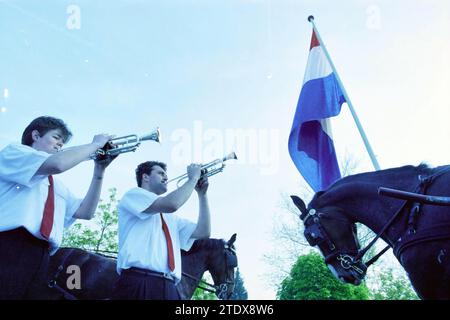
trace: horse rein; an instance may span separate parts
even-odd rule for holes
[[[65,255],[61,263],[58,267],[56,272],[52,279],[48,281],[48,287],[52,289],[55,289],[62,294],[66,300],[78,300],[75,296],[57,284],[57,280],[61,273],[64,269],[64,265],[66,261],[71,254],[73,250],[69,250]]]
[[[235,283],[231,281],[227,281],[218,285],[215,285],[208,282],[202,279],[200,279],[182,271],[182,275],[195,281],[197,281],[202,284],[197,285],[197,288],[199,288],[205,291],[216,294],[217,297],[221,300],[225,300],[227,292],[228,292],[228,285],[234,284]]]
[[[434,179],[449,171],[450,171],[450,166],[446,166],[446,167],[427,177],[422,177],[422,175],[418,175],[419,183],[413,192],[411,193],[404,192],[404,194],[410,195],[413,194],[417,195],[418,197],[411,199],[404,199],[404,203],[402,205],[399,209],[384,226],[378,233],[374,238],[364,249],[360,250],[356,257],[354,259],[355,261],[359,261],[375,243],[405,208],[408,204],[412,203],[413,205],[410,211],[410,216],[408,220],[409,233],[415,233],[415,223],[417,218],[420,211],[422,202],[420,200],[424,199],[429,200],[429,197],[421,197],[419,196],[425,194],[426,190],[434,181]],[[391,247],[388,244],[386,247],[364,264],[368,267],[375,262]],[[428,203],[431,204],[437,204],[435,203]]]
[[[209,283],[203,280],[193,276],[185,272],[182,272],[182,276],[184,276],[188,278],[203,284],[207,286],[205,287],[199,284],[197,287],[203,290],[213,293],[215,293],[218,286]],[[214,289],[211,289],[212,288]]]
[[[207,291],[211,293],[215,293],[217,297],[221,300],[225,300],[227,298],[228,286],[229,285],[234,285],[234,282],[227,279],[224,283],[220,283],[219,285],[211,284],[204,280],[193,276],[185,272],[182,272],[182,275],[192,280],[197,281],[203,285],[197,285],[197,287],[203,290]],[[229,250],[230,251],[234,254],[236,254],[235,250],[227,244],[225,244],[225,250]],[[225,266],[228,267],[228,256],[227,252],[224,253],[225,257]]]
[[[407,202],[405,202],[389,221],[386,223],[382,229],[371,241],[364,249],[358,251],[357,255],[353,258],[351,255],[340,252],[333,252],[325,257],[325,262],[327,262],[336,257],[336,258],[344,269],[352,269],[361,275],[364,275],[365,271],[356,265],[363,260],[362,259],[365,254],[375,243],[391,224],[407,204]],[[336,249],[336,247],[323,228],[320,223],[320,214],[314,209],[310,209],[306,216],[301,217],[305,225],[309,218],[313,218],[314,223],[307,227],[316,229],[310,234],[317,239],[322,238],[321,242],[326,242],[331,252]],[[364,264],[364,269],[366,269],[372,264],[378,260],[378,258],[388,250],[390,246],[386,246],[386,247]],[[318,244],[320,242],[314,242],[315,240],[308,239],[308,236],[306,235],[308,243],[313,246]]]
[[[56,272],[52,279],[48,281],[48,287],[52,289],[56,289],[59,293],[63,294],[64,298],[67,300],[79,300],[76,296],[72,294],[68,291],[62,287],[57,284],[58,277],[59,277],[64,268],[65,263],[69,257],[72,253],[72,250],[68,250],[68,251],[64,256],[62,260],[62,261],[58,267]],[[101,252],[116,253],[118,252],[116,252],[99,250],[97,251],[96,249],[95,253]],[[103,256],[111,258],[116,258],[111,256],[103,255]],[[67,249],[71,249],[73,248],[69,248]]]
[[[324,216],[324,214],[313,209],[309,209],[307,213],[301,215],[300,217],[303,222],[305,226],[305,236],[308,242],[311,246],[315,246],[325,242],[328,246],[331,253],[325,256],[325,262],[327,263],[334,258],[338,260],[343,268],[347,270],[351,269],[360,275],[361,279],[363,277],[367,269],[364,265],[359,264],[360,261],[355,259],[350,255],[342,252],[336,251],[336,247],[333,242],[330,238],[320,222],[320,218]],[[307,221],[312,218],[314,222],[307,226]],[[343,219],[333,218],[339,220],[346,222],[347,221]]]

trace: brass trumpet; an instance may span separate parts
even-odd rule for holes
[[[200,178],[205,177],[209,177],[223,171],[225,167],[225,161],[232,159],[237,159],[235,152],[232,152],[226,156],[222,158],[217,159],[210,162],[201,166],[201,171],[202,173]],[[177,187],[179,187],[181,182],[188,179],[188,174],[186,173],[182,175],[172,179],[167,182],[167,184],[173,181],[177,181]]]
[[[159,128],[156,128],[154,131],[146,135],[139,137],[137,135],[133,134],[112,139],[102,148],[98,149],[95,153],[91,155],[91,159],[99,160],[103,160],[109,157],[115,156],[123,153],[130,152],[134,152],[139,146],[142,141],[151,140],[160,143],[161,141],[161,134]]]

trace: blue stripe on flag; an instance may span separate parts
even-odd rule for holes
[[[323,190],[327,188],[335,181],[341,177],[334,147],[333,141],[323,130],[320,121],[340,114],[342,103],[346,101],[333,73],[326,77],[311,80],[305,83],[301,91],[289,139],[289,151],[292,159],[297,168],[302,175],[315,192]]]
[[[341,105],[346,101],[336,79],[334,73],[333,73],[323,78],[314,79],[307,82],[303,85],[298,101],[296,113],[294,119],[294,124],[308,121],[329,118],[338,115],[341,110]]]

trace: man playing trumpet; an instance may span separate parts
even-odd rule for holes
[[[112,162],[113,156],[95,163],[90,186],[84,198],[79,200],[57,179],[53,179],[53,176],[69,170],[84,161],[89,160],[91,155],[104,146],[113,136],[106,134],[99,134],[94,137],[91,143],[70,148],[62,151],[62,147],[70,138],[72,134],[62,120],[51,117],[39,117],[32,121],[23,132],[21,144],[11,144],[0,150],[0,299],[25,299],[31,297],[33,288],[41,288],[47,285],[46,278],[49,253],[55,253],[62,240],[63,228],[71,225],[75,219],[92,219],[99,200],[105,168]]]
[[[181,280],[181,254],[180,249],[189,250],[195,239],[208,238],[210,234],[210,213],[207,197],[208,181],[207,176],[201,177],[201,166],[197,164],[192,164],[187,167],[187,182],[177,189],[165,196],[161,196],[167,191],[167,183],[166,164],[154,161],[149,161],[140,164],[136,170],[137,187],[130,190],[124,195],[118,205],[119,215],[119,250],[117,262],[117,271],[120,275],[113,292],[113,299],[154,300],[180,300],[175,284]],[[199,203],[199,214],[197,223],[181,218],[174,214],[190,197],[195,188],[198,195]]]

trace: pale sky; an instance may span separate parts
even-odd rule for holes
[[[185,166],[192,161],[208,162],[234,150],[240,159],[211,180],[209,194],[212,217],[212,238],[228,238],[234,233],[238,234],[236,243],[240,268],[250,299],[274,299],[275,293],[263,275],[269,270],[261,256],[272,249],[271,237],[274,215],[279,212],[280,193],[294,194],[302,191],[305,184],[288,155],[287,142],[305,70],[311,35],[311,26],[306,17],[311,14],[354,106],[382,169],[427,161],[433,165],[449,164],[450,152],[448,148],[450,105],[447,93],[450,83],[450,4],[446,1],[387,1],[195,0],[42,1],[0,0],[0,148],[19,140],[24,127],[37,116],[50,115],[63,118],[75,134],[68,146],[89,143],[95,134],[105,132],[118,135],[144,134],[159,126],[163,134],[163,143],[144,142],[135,153],[122,155],[108,168],[103,196],[109,187],[117,187],[119,196],[135,185],[133,172],[138,163],[148,160],[160,160],[168,163],[169,177],[185,173]],[[359,161],[358,172],[373,170],[348,108],[344,105],[341,113],[332,123],[338,157],[351,156]],[[85,163],[60,177],[77,196],[83,196],[89,183],[93,163]],[[197,218],[197,202],[195,194],[177,214],[193,220]]]

